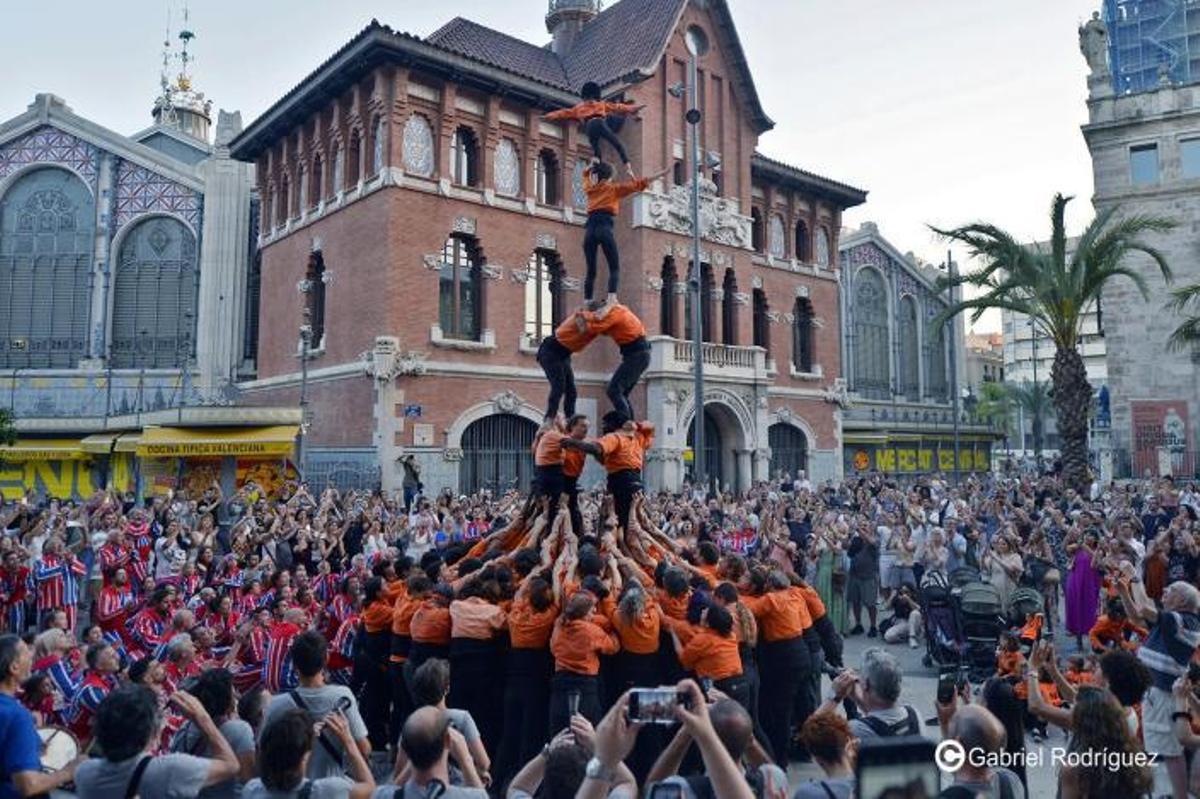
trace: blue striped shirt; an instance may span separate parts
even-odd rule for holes
[[[1174,681],[1187,673],[1188,664],[1200,642],[1200,616],[1191,612],[1161,611],[1146,641],[1138,650],[1138,658],[1149,669],[1155,687],[1170,692]]]

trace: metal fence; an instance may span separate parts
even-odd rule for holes
[[[231,383],[219,390],[215,396],[201,396],[194,382],[176,370],[130,370],[97,372],[32,373],[13,370],[0,373],[0,407],[7,408],[18,418],[78,419],[118,417],[199,405],[228,404],[236,399],[236,389]]]
[[[1177,479],[1190,480],[1200,478],[1200,451],[1183,449],[1165,450],[1132,450],[1120,448],[1113,450],[1113,477],[1117,479],[1142,479],[1169,475]]]
[[[318,490],[331,484],[340,491],[351,490],[375,490],[381,486],[381,470],[377,453],[374,449],[315,449],[306,452],[301,471],[309,486]]]

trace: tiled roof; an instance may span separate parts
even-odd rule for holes
[[[773,177],[789,180],[809,190],[824,193],[844,202],[846,208],[861,204],[866,200],[867,191],[831,179],[765,156],[758,152],[754,152],[751,163],[752,169]]]
[[[547,48],[540,47],[463,18],[457,17],[424,39],[430,44],[491,65],[515,74],[530,78],[566,90],[571,89],[564,66],[558,56]]]
[[[575,40],[565,60],[565,68],[572,87],[576,89],[589,80],[605,86],[640,70],[650,71],[655,68],[687,0],[620,0],[588,22]]]

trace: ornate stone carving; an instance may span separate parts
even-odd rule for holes
[[[649,291],[656,292],[661,292],[663,285],[662,279],[656,276],[646,276],[646,286]]]
[[[714,301],[717,302],[724,301],[725,293],[724,289],[717,288],[712,290],[711,294]]]
[[[434,145],[432,131],[428,121],[422,115],[414,114],[406,121],[403,133],[403,161],[405,172],[420,177],[432,177],[434,169]]]
[[[686,295],[690,289],[686,280],[681,281],[677,281],[674,285],[674,293],[678,295]]]
[[[764,395],[758,397],[757,402],[757,407],[762,410],[766,410],[768,407],[768,398]]]
[[[788,312],[783,314],[783,321],[787,324],[793,324],[795,320],[794,314]]]
[[[718,196],[715,184],[701,177],[700,190],[700,229],[702,238],[716,243],[743,248],[748,247],[750,240],[750,218],[737,214],[735,202]],[[691,235],[691,189],[687,186],[673,186],[665,193],[649,192],[648,223],[652,227],[682,235]]]
[[[475,236],[477,228],[476,219],[465,216],[459,216],[455,218],[452,228],[452,232]]]
[[[790,408],[785,406],[777,409],[775,413],[777,420],[781,422],[787,423],[791,421],[793,414]]]
[[[533,274],[530,269],[526,268],[511,269],[511,276],[514,283],[523,284],[527,283],[533,276]]]
[[[776,311],[768,311],[766,315],[769,322],[774,323],[779,323],[781,320],[781,314]]]
[[[493,404],[498,412],[511,414],[516,412],[522,406],[522,399],[513,391],[509,389],[498,394],[493,397]]]
[[[810,298],[810,290],[808,286],[803,284],[798,284],[795,288],[795,296],[798,298]]]
[[[445,448],[443,455],[444,460],[448,462],[461,462],[463,459],[463,452],[461,448]]]
[[[1090,69],[1090,78],[1106,76],[1111,73],[1108,62],[1108,30],[1098,11],[1093,13],[1091,19],[1078,29],[1080,51],[1083,55]]]
[[[481,274],[485,279],[494,280],[500,280],[503,276],[503,271],[502,267],[491,265],[483,265],[480,269]]]
[[[752,288],[757,289],[762,289],[764,284],[761,276],[755,275],[752,278]]]
[[[745,306],[750,304],[751,300],[751,296],[744,292],[735,292],[733,295],[733,300],[736,305]]]
[[[422,256],[422,264],[424,268],[432,271],[436,271],[440,270],[442,263],[442,259],[440,254],[426,254]]]
[[[496,193],[505,196],[516,196],[520,190],[520,159],[514,142],[508,138],[502,138],[496,148],[494,156],[494,181]]]
[[[562,278],[561,284],[564,291],[576,292],[581,291],[582,285],[581,279],[567,276]]]
[[[379,335],[375,340],[374,348],[361,354],[360,358],[364,363],[364,371],[382,385],[388,383],[397,377],[405,375],[422,375],[426,373],[425,353],[401,351],[399,338]]]
[[[837,378],[832,384],[823,390],[823,400],[829,403],[835,404],[844,409],[850,407],[850,398],[846,383],[843,378]]]
[[[535,244],[536,248],[540,249],[557,250],[557,239],[555,235],[548,233],[537,233],[535,240]]]
[[[712,262],[717,266],[725,266],[733,264],[732,258],[728,256],[723,252],[717,251],[712,257]]]
[[[645,460],[649,462],[673,462],[681,460],[683,456],[683,451],[677,448],[669,448],[653,447],[645,453]]]

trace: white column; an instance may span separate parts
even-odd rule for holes
[[[107,355],[108,303],[112,271],[112,261],[120,254],[110,252],[110,223],[114,181],[114,157],[108,153],[101,153],[96,186],[96,228],[94,242],[94,256],[89,285],[91,295],[89,339],[87,348],[88,356],[80,365],[83,369],[103,369]]]

